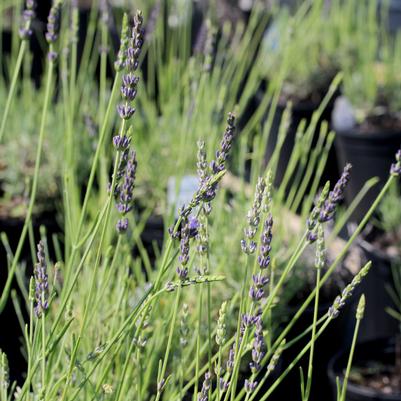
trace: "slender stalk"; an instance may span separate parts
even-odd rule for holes
[[[6,103],[0,126],[0,143],[1,143],[4,135],[6,124],[12,101],[15,91],[17,82],[24,56],[27,46],[27,41],[23,40],[20,45],[20,47],[17,58],[16,63],[13,70],[13,74],[10,87],[8,94]]]

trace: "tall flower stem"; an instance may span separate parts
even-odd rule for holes
[[[165,354],[164,356],[162,368],[160,374],[160,380],[164,380],[165,372],[166,374],[167,365],[173,337],[175,324],[177,315],[180,298],[181,292],[181,287],[178,287],[176,294],[176,296],[173,313],[172,318],[170,324],[170,328],[167,343]],[[156,396],[155,401],[159,401],[162,393],[162,391],[158,389]]]
[[[47,74],[44,103],[42,111],[38,144],[36,155],[35,165],[29,204],[22,231],[18,243],[17,247],[7,278],[3,291],[0,298],[0,313],[3,311],[8,298],[12,282],[22,250],[23,246],[33,214],[33,210],[35,203],[39,178],[39,173],[43,147],[45,132],[45,127],[47,119],[47,114],[50,101],[52,82],[53,84],[54,60],[49,59],[48,63]],[[50,46],[50,51],[52,51],[52,46]]]
[[[6,123],[11,105],[12,101],[15,91],[18,78],[21,68],[22,63],[27,46],[27,40],[23,40],[21,43],[18,54],[15,67],[14,68],[13,74],[10,87],[8,94],[6,103],[0,126],[0,143],[1,143],[4,135]]]

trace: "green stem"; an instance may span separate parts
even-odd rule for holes
[[[349,356],[343,383],[341,392],[340,401],[345,401],[347,386],[351,368],[352,366],[353,357],[355,349],[361,320],[357,318],[351,348]]]
[[[181,291],[181,287],[180,286],[177,290],[174,308],[172,317],[170,325],[170,330],[169,332],[167,344],[162,367],[160,374],[160,380],[165,380],[165,375],[171,347],[174,331],[177,313],[179,304]],[[158,388],[155,401],[159,401],[162,393],[163,392],[159,389]]]
[[[8,116],[11,105],[12,99],[14,95],[18,78],[27,44],[27,40],[23,40],[21,43],[15,67],[14,68],[13,75],[10,87],[8,94],[6,103],[1,123],[0,130],[0,144],[2,141]]]
[[[307,382],[305,392],[303,399],[304,401],[308,401],[310,394],[311,387],[312,383],[313,361],[315,344],[315,337],[316,333],[317,321],[319,302],[319,286],[321,270],[318,267],[316,278],[316,289],[317,289],[315,297],[314,313],[313,318],[312,333],[310,342],[311,344],[309,356],[309,360],[307,378]]]

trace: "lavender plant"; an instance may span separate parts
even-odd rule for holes
[[[20,302],[13,296],[22,327],[27,366],[26,375],[11,396],[6,359],[2,352],[0,359],[1,398],[27,401],[33,399],[70,401],[100,398],[152,400],[189,398],[204,401],[266,400],[304,356],[309,354],[309,367],[303,392],[304,401],[308,399],[318,338],[327,330],[370,268],[370,263],[361,269],[322,316],[318,316],[319,293],[398,175],[400,161],[398,155],[388,180],[366,216],[332,262],[324,266],[325,243],[323,226],[333,219],[349,176],[349,166],[331,192],[328,185],[313,210],[311,201],[318,191],[307,195],[301,180],[296,187],[301,190],[286,204],[281,191],[272,190],[274,167],[267,173],[256,154],[253,163],[261,178],[252,180],[250,194],[242,180],[238,192],[227,188],[230,166],[245,161],[244,150],[249,133],[260,125],[264,105],[260,108],[251,122],[241,131],[237,119],[256,86],[260,59],[255,44],[249,45],[251,36],[260,37],[267,22],[256,6],[248,27],[224,27],[214,62],[205,69],[206,58],[191,57],[188,43],[181,49],[177,31],[169,31],[165,40],[162,22],[146,36],[146,19],[139,10],[134,16],[132,26],[128,14],[123,18],[120,45],[115,54],[95,53],[96,44],[110,44],[106,28],[111,20],[108,9],[93,8],[80,66],[76,64],[76,42],[77,8],[55,2],[50,12],[45,38],[50,46],[44,90],[35,92],[42,99],[37,155],[25,224],[16,253],[9,252],[10,264],[7,281],[1,293],[0,311],[8,300],[15,273],[21,291]],[[139,258],[132,253],[132,243],[140,244],[141,221],[133,213],[141,184],[151,175],[153,184],[172,174],[184,174],[198,170],[198,187],[191,199],[179,212],[177,220],[164,209],[164,219],[171,229],[154,264],[143,271],[143,252]],[[29,240],[34,244],[36,239],[29,233],[41,169],[42,154],[53,151],[60,158],[65,226],[63,244],[55,241],[57,265],[52,263],[46,238],[39,242],[37,255],[33,252],[34,278],[28,283],[21,260],[21,247]],[[274,325],[278,302],[300,259],[312,242],[316,242],[316,279],[314,287],[287,324],[279,329]],[[78,140],[89,107],[95,141],[87,157],[91,165],[85,188],[78,188],[79,165],[73,158],[81,146]],[[300,340],[288,337],[291,329],[313,300],[315,313],[309,328],[299,337],[310,339],[289,365],[280,367],[281,355]],[[288,224],[284,210],[304,200],[306,211],[300,218],[302,229],[287,247],[282,235]],[[44,148],[45,130],[53,112],[64,133],[64,149]],[[329,133],[323,130],[318,147],[296,148],[297,156],[307,171],[313,170]],[[149,76],[139,92],[140,63],[146,55]],[[98,84],[87,73],[99,60],[102,72]],[[104,67],[108,60],[113,62],[115,76],[109,81]],[[244,71],[249,68],[252,76],[241,86]],[[60,81],[56,81],[55,67],[60,67]],[[234,46],[226,52],[222,51],[228,42]],[[164,194],[155,196],[162,205]],[[196,141],[200,136],[206,139],[197,146]],[[25,97],[19,96],[13,99],[22,103]],[[50,100],[60,88],[53,105]],[[111,173],[109,189],[105,179]],[[55,45],[58,35],[62,48]],[[60,10],[69,14],[60,17]]]

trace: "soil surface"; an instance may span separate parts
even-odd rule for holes
[[[395,366],[387,366],[381,363],[370,361],[364,366],[353,368],[350,375],[350,381],[355,384],[372,389],[383,394],[390,395],[401,394],[401,374]]]
[[[368,116],[363,123],[362,123],[357,127],[358,131],[362,134],[371,134],[383,132],[383,131],[388,132],[401,132],[401,117],[386,113],[378,114],[379,115]]]

